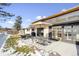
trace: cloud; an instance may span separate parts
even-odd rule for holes
[[[31,19],[26,19],[26,20],[22,22],[22,27],[25,28],[29,26],[33,20]]]
[[[42,16],[37,16],[36,19],[42,19]]]
[[[31,22],[32,20],[31,19],[27,19],[27,22]]]
[[[43,16],[43,18],[46,18],[46,16]]]
[[[14,24],[14,22],[12,21],[7,21],[8,24]]]
[[[67,10],[65,9],[60,10],[63,12]]]
[[[36,19],[39,19],[37,20],[44,18],[46,18],[46,16],[37,16]]]

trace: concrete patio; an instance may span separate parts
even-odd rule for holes
[[[75,44],[69,43],[58,41],[59,42],[54,42],[46,47],[45,50],[48,51],[54,51],[58,53],[62,56],[77,56],[77,49]]]

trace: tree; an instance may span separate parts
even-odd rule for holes
[[[9,3],[0,3],[0,14],[0,21],[6,21],[7,19],[11,19],[7,17],[9,17],[16,16],[8,12],[4,11],[4,7],[12,5]],[[3,19],[1,19],[1,18],[5,18]]]
[[[0,29],[2,29],[2,26],[0,26]]]
[[[21,16],[17,16],[16,19],[15,23],[14,24],[14,30],[15,28],[18,32],[21,28],[22,21],[22,17]]]

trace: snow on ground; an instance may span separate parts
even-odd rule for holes
[[[5,52],[3,52],[3,48],[1,51],[0,49],[0,56],[10,56],[12,52],[13,53],[15,50],[13,48],[9,48],[9,50]]]
[[[5,52],[3,52],[4,47],[3,49],[2,47],[2,49],[0,49],[0,56],[24,56],[26,54],[15,52],[17,53],[12,54],[15,50],[13,48],[9,48],[9,50]],[[20,47],[24,45],[27,45],[32,46],[33,42],[31,39],[27,39],[29,40],[21,40],[17,41],[18,43],[18,45],[16,46]],[[42,56],[40,52],[37,50],[35,50],[35,54],[30,52],[29,54],[26,55],[37,56]]]
[[[27,45],[31,46],[33,43],[34,42],[30,39],[24,40],[21,39],[17,42],[19,47],[24,46],[22,45]]]
[[[34,46],[38,48],[35,50],[35,55],[34,53],[30,53],[27,55],[36,56],[48,56],[50,52],[52,54],[51,52],[53,52],[53,55],[52,56],[56,55],[60,56],[58,55],[65,56],[77,56],[77,54],[76,45],[74,44],[63,42],[59,41],[55,41],[50,44],[46,46],[41,45],[33,41],[31,40],[33,39],[28,39],[24,40],[22,39],[18,41],[18,45],[16,45],[20,47],[24,45]],[[15,50],[12,48],[10,48],[9,51],[8,51],[4,53],[3,53],[1,49],[0,51],[0,55],[3,56],[23,56],[26,54],[21,53],[19,54],[18,52],[14,54],[12,54]]]

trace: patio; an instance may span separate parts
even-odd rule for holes
[[[49,53],[50,56],[77,56],[78,54],[76,44],[70,43],[59,41],[49,40],[45,38],[41,37],[42,38],[39,37],[35,38],[37,37],[33,37],[29,40],[32,40],[31,43],[28,43],[29,39],[24,40],[23,43],[24,41],[26,45],[27,43],[31,45],[35,46],[39,49],[43,50],[44,53]],[[53,53],[52,54],[52,52],[53,52]]]
[[[45,50],[48,51],[54,51],[58,52],[61,56],[77,56],[77,49],[75,44],[69,43],[58,41],[56,42],[54,42],[46,47]]]

